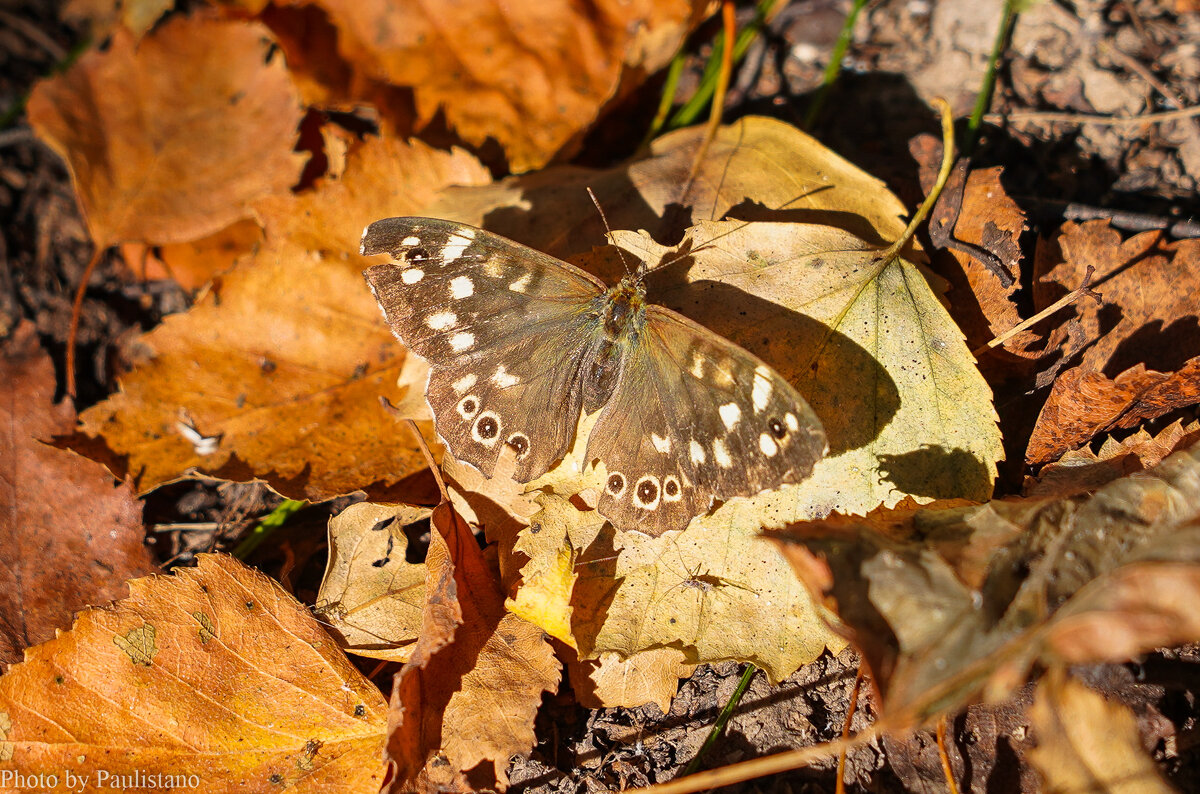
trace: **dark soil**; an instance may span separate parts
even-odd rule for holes
[[[973,160],[980,166],[1003,165],[1006,189],[1030,212],[1030,232],[1023,240],[1028,257],[1035,238],[1088,208],[1127,227],[1148,224],[1196,235],[1200,176],[1200,116],[1140,124],[1081,123],[1082,116],[1150,114],[1200,104],[1200,13],[1177,14],[1175,4],[1153,0],[1081,1],[1073,8],[1046,0],[1019,19],[1001,73],[992,112],[1015,115],[1009,125],[985,127]],[[927,99],[946,96],[959,117],[969,114],[997,22],[999,2],[910,0],[876,4],[860,18],[840,82],[826,99],[813,133],[829,146],[885,181],[911,206],[922,198],[908,142],[915,134],[939,132]],[[83,35],[59,23],[54,2],[30,0],[0,7],[0,113],[12,116],[0,134],[0,337],[8,334],[23,317],[32,320],[62,374],[73,295],[93,251],[66,169],[58,157],[35,139],[18,108],[36,80],[62,66]],[[692,757],[741,676],[741,665],[704,665],[680,689],[668,715],[654,707],[590,711],[573,703],[569,682],[543,705],[535,753],[512,768],[513,789],[528,792],[613,790],[671,780]],[[757,675],[723,738],[701,764],[705,769],[840,737],[857,671],[857,656],[849,649],[836,657],[827,655],[774,688]],[[734,75],[727,119],[758,112],[802,124],[848,4],[831,0],[797,0],[783,10]],[[1197,650],[1159,652],[1139,663],[1076,671],[1095,688],[1135,708],[1148,747],[1169,779],[1184,790],[1200,790],[1197,751]],[[131,339],[189,304],[190,297],[171,283],[132,280],[126,263],[108,251],[89,280],[78,333],[78,407],[82,409],[115,391]],[[230,547],[280,499],[262,486],[197,481],[164,487],[147,498],[147,533],[165,565],[188,563],[195,552]],[[947,749],[960,788],[976,792],[1037,790],[1037,779],[1022,757],[1031,740],[1020,699],[996,707],[974,707],[948,724]],[[931,732],[920,732],[859,747],[847,760],[846,781],[852,791],[944,791],[946,785]],[[249,560],[312,601],[324,562],[324,521],[344,503],[309,507]],[[834,791],[835,758],[824,763],[740,787],[748,791]],[[629,120],[614,113],[592,137],[587,163],[613,162],[630,153],[599,142],[637,140],[617,133]],[[869,687],[863,690],[852,729],[869,725],[873,711]],[[653,81],[632,105],[653,107],[659,84]],[[367,668],[387,690],[392,669],[376,670]]]

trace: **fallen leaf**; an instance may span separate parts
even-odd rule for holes
[[[556,615],[557,620],[569,619],[581,660],[598,659],[612,652],[625,659],[650,650],[667,647],[680,649],[687,665],[730,660],[753,662],[777,683],[830,647],[836,653],[844,644],[826,629],[809,596],[787,569],[786,562],[756,535],[760,524],[735,513],[736,522],[723,510],[695,519],[685,531],[657,538],[633,532],[616,533],[595,510],[583,509],[562,496],[545,494],[538,498],[543,508],[517,540],[516,551],[529,557],[529,567],[551,568],[567,542],[578,551],[575,561],[575,585],[570,595],[570,616]]]
[[[18,326],[0,349],[0,513],[4,516],[5,540],[0,553],[0,663],[19,662],[23,649],[53,638],[57,630],[69,627],[73,613],[86,606],[122,597],[126,592],[124,580],[156,570],[144,540],[141,506],[127,484],[117,484],[102,465],[41,442],[75,427],[75,412],[69,400],[54,406],[55,376],[51,358],[41,350],[33,324],[26,322]]]
[[[680,680],[690,677],[697,668],[684,662],[685,655],[676,648],[661,648],[640,652],[626,659],[615,653],[604,653],[595,661],[569,663],[569,676],[577,701],[585,708],[639,708],[648,703],[655,703],[663,714],[667,714],[678,689]]]
[[[1089,447],[1067,452],[1060,459],[1042,467],[1036,478],[1026,478],[1025,496],[1035,498],[1051,496],[1062,497],[1092,490],[1121,477],[1151,468],[1171,453],[1191,446],[1200,439],[1200,422],[1193,422],[1184,427],[1181,421],[1177,420],[1153,436],[1143,428],[1121,441],[1111,436],[1106,438],[1099,450],[1095,452]]]
[[[315,0],[314,4],[325,10],[338,32],[338,46],[343,57],[371,79],[413,88],[419,125],[426,125],[440,112],[461,138],[477,146],[492,138],[504,148],[512,171],[528,171],[578,149],[584,132],[618,92],[666,65],[704,7],[684,0],[625,2],[606,1],[582,7],[564,1],[504,5],[466,4],[453,6],[404,4],[385,0]]]
[[[378,690],[355,669],[303,607],[274,581],[226,556],[199,555],[199,568],[130,581],[130,597],[112,606],[81,612],[72,630],[29,650],[25,661],[0,678],[0,721],[5,725],[2,768],[28,775],[73,772],[90,791],[146,787],[196,788],[212,791],[267,791],[285,787],[295,791],[374,791],[382,783],[385,704]],[[176,781],[127,784],[137,776],[144,781]]]
[[[1060,362],[1071,362],[1072,368],[1058,374],[1030,438],[1025,460],[1034,465],[1048,462],[1114,428],[1131,428],[1175,409],[1200,402],[1200,357],[1192,354],[1200,348],[1200,334],[1192,293],[1200,288],[1194,274],[1200,271],[1200,241],[1188,240],[1166,243],[1161,232],[1146,232],[1122,241],[1119,232],[1103,220],[1081,224],[1067,223],[1055,240],[1038,248],[1034,301],[1040,308],[1079,286],[1089,266],[1096,269],[1091,286],[1102,295],[1102,305],[1083,300],[1074,305],[1076,317],[1052,336],[1049,345],[1062,351]]]
[[[287,245],[262,250],[229,273],[186,314],[172,316],[140,339],[149,360],[120,379],[121,391],[80,415],[83,435],[102,441],[116,456],[122,456],[138,491],[148,490],[195,470],[224,479],[262,479],[286,497],[317,501],[363,488],[380,489],[426,467],[413,441],[395,441],[394,422],[379,406],[379,396],[397,396],[398,350],[380,321],[369,292],[363,288],[357,263],[324,258]],[[95,456],[85,437],[69,442]]]
[[[434,509],[430,545],[426,560],[428,576],[422,631],[408,661],[395,678],[390,703],[388,752],[397,766],[396,786],[402,788],[421,777],[439,784],[465,788],[466,774],[480,765],[493,786],[503,790],[507,784],[506,771],[511,755],[528,752],[535,744],[533,721],[544,691],[556,691],[560,676],[559,666],[540,629],[504,610],[504,598],[469,527],[446,502]]]
[[[329,521],[329,560],[319,591],[315,610],[341,644],[342,649],[361,656],[400,662],[407,661],[421,629],[422,610],[426,597],[426,565],[407,562],[408,539],[404,529],[413,523],[429,519],[431,510],[421,507],[359,503],[347,508]]]
[[[775,119],[751,116],[722,127],[705,151],[694,182],[687,179],[703,143],[705,129],[700,126],[674,131],[651,142],[649,155],[601,172],[572,166],[555,167],[481,187],[450,188],[426,209],[428,214],[482,227],[563,259],[605,244],[605,227],[586,190],[592,188],[613,229],[647,229],[658,243],[674,242],[696,221],[719,219],[732,212],[737,217],[834,225],[866,239],[889,241],[898,238],[905,228],[903,203],[879,181],[794,127]],[[620,260],[613,262],[614,273],[621,272]]]
[[[1029,758],[1041,775],[1044,790],[1054,792],[1090,791],[1111,794],[1167,794],[1176,790],[1163,780],[1155,763],[1142,747],[1137,724],[1129,709],[1118,703],[1114,703],[1055,669],[1039,683],[1030,712],[1037,745],[1028,750]]]
[[[282,59],[269,56],[271,44],[269,31],[258,23],[219,20],[204,14],[174,17],[139,42],[126,29],[117,29],[107,50],[90,50],[65,74],[39,82],[29,98],[28,115],[33,131],[67,162],[91,235],[100,248],[123,242],[180,243],[207,237],[251,214],[251,203],[266,195],[285,192],[298,180],[305,158],[293,152],[302,109]]]
[[[543,629],[548,634],[576,650],[577,645],[571,632],[571,618],[573,610],[569,602],[576,579],[574,550],[568,539],[548,562],[542,559],[532,559],[522,571],[523,583],[516,598],[506,598],[505,608],[517,616]],[[518,542],[517,551],[521,550]]]
[[[263,233],[261,228],[254,220],[246,219],[237,222],[207,237],[197,240],[153,247],[140,243],[126,243],[121,246],[122,257],[133,276],[141,280],[171,279],[187,290],[197,289],[234,266],[239,259],[248,254],[262,241]]]
[[[1139,364],[1113,378],[1081,367],[1071,368],[1057,377],[1032,433],[1025,460],[1032,465],[1048,462],[1085,443],[1097,435],[1118,428],[1134,428],[1146,421],[1200,402],[1200,356],[1196,356],[1172,374],[1149,370]]]
[[[882,711],[889,727],[905,727],[960,708],[980,696],[995,701],[1025,682],[1032,666],[1120,661],[1151,649],[1200,640],[1200,619],[1193,606],[1200,597],[1200,531],[1196,520],[1200,497],[1200,448],[1177,452],[1152,470],[1110,483],[1088,498],[997,501],[975,507],[910,512],[891,522],[885,512],[868,522],[840,517],[796,526],[777,536],[798,574],[837,616],[867,658],[884,699]]]

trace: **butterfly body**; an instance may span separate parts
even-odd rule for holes
[[[604,464],[606,478],[597,509],[620,529],[635,529],[655,535],[685,527],[692,517],[708,511],[715,500],[754,493],[805,478],[826,448],[824,433],[812,410],[787,382],[755,356],[667,308],[647,303],[643,269],[610,287],[579,268],[486,231],[449,221],[426,218],[391,218],[372,223],[364,232],[362,254],[389,254],[394,261],[369,268],[365,275],[396,337],[432,365],[426,394],[438,431],[452,453],[490,477],[505,444],[516,452],[515,478],[524,483],[545,473],[569,451],[580,415],[602,411],[587,441],[586,460]]]

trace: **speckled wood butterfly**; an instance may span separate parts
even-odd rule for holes
[[[487,231],[445,220],[410,217],[379,220],[365,229],[361,250],[364,255],[389,254],[395,261],[371,267],[364,273],[394,333],[408,348],[432,364],[426,394],[438,431],[453,455],[491,476],[504,444],[516,452],[516,479],[525,483],[545,473],[569,451],[581,412],[602,411],[587,440],[586,460],[603,462],[607,476],[597,509],[619,529],[658,535],[685,527],[693,517],[710,511],[714,501],[749,495],[806,478],[825,451],[827,442],[819,420],[795,389],[757,357],[677,313],[645,302],[645,264],[612,288],[577,267]]]

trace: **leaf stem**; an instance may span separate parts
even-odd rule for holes
[[[688,764],[683,772],[683,776],[692,775],[697,771],[705,755],[723,734],[728,722],[748,687],[758,668],[751,662],[743,672],[736,689],[722,709],[710,730],[704,743]]]
[[[935,205],[950,176],[955,159],[953,120],[949,104],[943,98],[935,97],[931,102],[941,115],[943,138],[943,161],[935,184],[910,221],[903,233],[882,255],[882,261],[886,263],[897,256],[911,240],[920,224]]]

